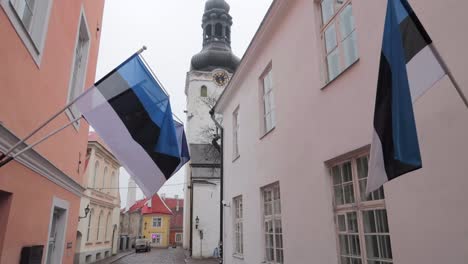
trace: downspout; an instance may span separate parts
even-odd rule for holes
[[[193,195],[194,189],[192,175],[192,171],[190,168],[190,183],[188,187],[189,189],[190,187],[190,228],[189,247],[189,251],[190,257],[192,257],[193,239]]]
[[[220,130],[220,135],[216,136],[213,140],[213,144],[220,152],[220,202],[219,200],[220,206],[220,228],[219,249],[220,260],[222,264],[223,262],[223,211],[224,205],[223,207],[224,193],[223,160],[223,153],[224,143],[223,144],[224,137],[223,135],[224,131],[222,125],[216,120],[215,115],[214,108],[209,111],[211,118],[215,124]],[[220,146],[217,142],[218,139],[221,139],[221,143]]]

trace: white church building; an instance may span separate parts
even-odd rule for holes
[[[206,258],[218,256],[219,252],[218,246],[222,240],[220,233],[220,206],[221,202],[220,195],[220,151],[213,143],[217,140],[218,133],[209,112],[239,64],[239,59],[230,51],[232,18],[229,14],[229,5],[223,0],[207,0],[202,20],[203,36],[203,48],[198,54],[194,55],[191,61],[191,70],[187,73],[185,91],[187,98],[187,120],[186,124],[187,138],[191,155],[191,161],[187,167],[184,206],[184,236],[183,246],[191,252],[193,258]]]

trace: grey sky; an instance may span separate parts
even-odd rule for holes
[[[201,20],[204,8],[205,0],[185,0],[181,1],[167,0],[107,0],[105,7],[102,25],[101,38],[96,79],[100,78],[144,45],[149,48],[142,54],[170,95],[172,111],[184,121],[186,118],[184,113],[186,98],[184,92],[186,72],[189,70],[191,57],[202,49],[202,37]],[[231,7],[230,13],[233,17],[232,38],[232,50],[238,57],[242,57],[272,1],[273,0],[227,0]],[[173,176],[159,192],[172,196],[176,194],[183,197],[184,179],[185,170],[183,167],[177,174]],[[128,173],[121,168],[120,183],[121,188],[128,186]],[[120,190],[122,205],[125,206],[127,189],[123,188]],[[142,198],[142,193],[138,190],[136,198]]]

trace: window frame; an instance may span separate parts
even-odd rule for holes
[[[239,114],[240,106],[237,106],[233,112],[232,115],[233,118],[232,121],[233,128],[232,126],[233,144],[233,162],[239,158],[240,157],[239,140],[240,125]]]
[[[239,257],[243,257],[244,253],[244,238],[243,240],[244,235],[243,230],[244,230],[243,219],[243,214],[244,210],[243,206],[243,199],[242,195],[240,195],[233,198],[233,223],[234,241],[233,256]]]
[[[260,135],[261,133],[260,140],[276,128],[277,123],[276,116],[276,111],[275,88],[273,78],[273,73],[272,62],[270,62],[262,73],[259,78],[259,106],[261,115],[259,115],[261,120],[260,121]],[[265,94],[265,80],[269,75],[271,87]],[[267,119],[269,116],[271,119],[271,127],[267,127]],[[268,104],[266,100],[267,96],[269,101],[269,111],[267,114],[266,108]]]
[[[339,263],[342,263],[342,257],[347,258],[358,258],[362,264],[367,264],[369,260],[368,260],[366,244],[366,235],[377,235],[375,234],[365,233],[364,218],[364,214],[369,211],[382,210],[386,211],[385,196],[383,195],[383,199],[375,200],[363,200],[361,196],[361,188],[360,181],[365,178],[360,178],[358,167],[358,160],[365,157],[369,158],[369,148],[367,146],[356,151],[346,154],[341,158],[334,159],[330,161],[326,162],[329,172],[332,200],[332,204],[334,215],[336,237],[337,253]],[[351,163],[351,178],[352,176],[354,203],[337,204],[336,199],[333,177],[334,177],[333,168],[337,166],[341,166],[346,163]],[[349,236],[357,236],[359,240],[359,250],[360,256],[353,257],[353,255],[343,255],[342,250],[340,237],[344,235]],[[352,213],[356,213],[357,232],[348,232],[348,214]],[[345,216],[346,231],[341,229],[340,220],[340,216]],[[394,259],[390,260],[385,260],[377,259],[374,261],[380,261],[386,263],[394,263]],[[378,235],[390,237],[390,232],[386,233],[376,234]],[[349,242],[346,245],[352,246]],[[388,227],[388,217],[387,220],[387,229]]]
[[[163,224],[162,219],[162,217],[152,217],[152,227],[155,228],[162,228]],[[159,219],[159,226],[157,225],[155,225],[155,220],[158,219]]]
[[[36,65],[40,67],[44,50],[46,38],[48,32],[49,26],[48,26],[50,18],[53,0],[35,0],[34,10],[29,29],[25,26],[13,3],[10,1],[18,1],[16,0],[0,0],[0,4],[18,35],[28,51]]]
[[[175,242],[178,243],[182,242],[183,240],[183,233],[175,233]]]
[[[89,62],[89,57],[91,45],[92,38],[84,8],[82,6],[78,22],[76,33],[75,43],[73,51],[73,58],[72,60],[70,76],[66,101],[68,103],[78,96],[84,91],[86,83],[88,66]],[[83,48],[84,52],[83,53],[82,58],[84,58],[83,67],[78,69],[79,71],[78,73],[75,68],[76,64],[77,54],[77,49],[80,43],[82,34],[85,34],[86,42]],[[75,105],[73,105],[65,110],[65,112],[70,121],[73,120],[81,115]],[[77,132],[78,131],[80,124],[79,120],[73,123],[73,126]],[[78,76],[74,76],[76,72]],[[72,95],[75,94],[75,97]],[[77,89],[76,91],[73,89]],[[77,79],[73,78],[76,77]]]
[[[343,36],[341,22],[342,18],[341,15],[349,5],[353,9],[353,0],[344,0],[340,2],[333,0],[318,0],[317,3],[318,9],[319,25],[321,53],[321,66],[323,69],[322,77],[324,81],[323,86],[327,85],[339,77],[343,73],[357,62],[359,61],[359,51],[356,25],[354,22],[354,27],[348,35]],[[356,50],[356,59],[348,64],[346,62],[347,53],[345,41],[354,34],[355,38],[354,43]],[[338,52],[338,67],[336,75],[330,78],[330,71],[327,57],[336,51]],[[335,27],[335,34],[336,46],[328,52],[325,34],[328,29],[333,26]],[[328,20],[324,21],[322,9],[322,5],[324,1],[333,1],[333,8],[334,12]],[[353,11],[351,11],[353,16],[355,20]],[[339,8],[336,7],[340,4]]]
[[[284,264],[284,243],[283,238],[284,234],[282,221],[281,204],[281,191],[279,182],[275,182],[265,186],[260,189],[261,198],[262,222],[261,226],[262,228],[263,241],[264,263],[273,264]],[[267,255],[267,249],[266,238],[267,234],[265,230],[266,230],[266,223],[271,220],[272,227],[273,243],[272,247],[273,251],[273,261],[269,261]],[[271,194],[271,210],[272,210],[270,215],[266,215],[265,208],[265,192],[270,190]],[[279,196],[277,200],[279,205],[279,214],[275,214],[275,203],[274,196],[275,188],[277,188]],[[277,261],[277,249],[281,249],[282,253],[282,262]],[[276,238],[277,234],[281,236],[281,248],[278,248]],[[276,232],[277,228],[276,223],[278,220],[280,223],[281,234]],[[270,203],[270,201],[267,202]]]
[[[202,85],[200,88],[200,97],[204,98],[208,97],[208,87],[206,85]]]

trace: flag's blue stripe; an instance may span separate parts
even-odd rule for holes
[[[392,126],[394,151],[393,158],[407,165],[421,166],[421,160],[417,135],[412,104],[406,67],[405,56],[402,39],[399,26],[399,19],[401,16],[401,9],[396,7],[401,6],[400,0],[389,0],[385,24],[383,44],[382,51],[388,62],[391,69],[392,91]]]
[[[397,24],[400,24],[405,18],[409,16],[409,14],[407,10],[401,1],[406,1],[404,0],[389,0],[387,1],[392,2],[394,9],[397,21]]]
[[[136,56],[118,69],[118,73],[128,84],[140,101],[151,119],[160,129],[159,138],[156,145],[154,147],[154,151],[179,158],[179,153],[175,129],[172,119],[172,112],[170,106],[169,99],[157,81],[156,81],[139,56]]]

